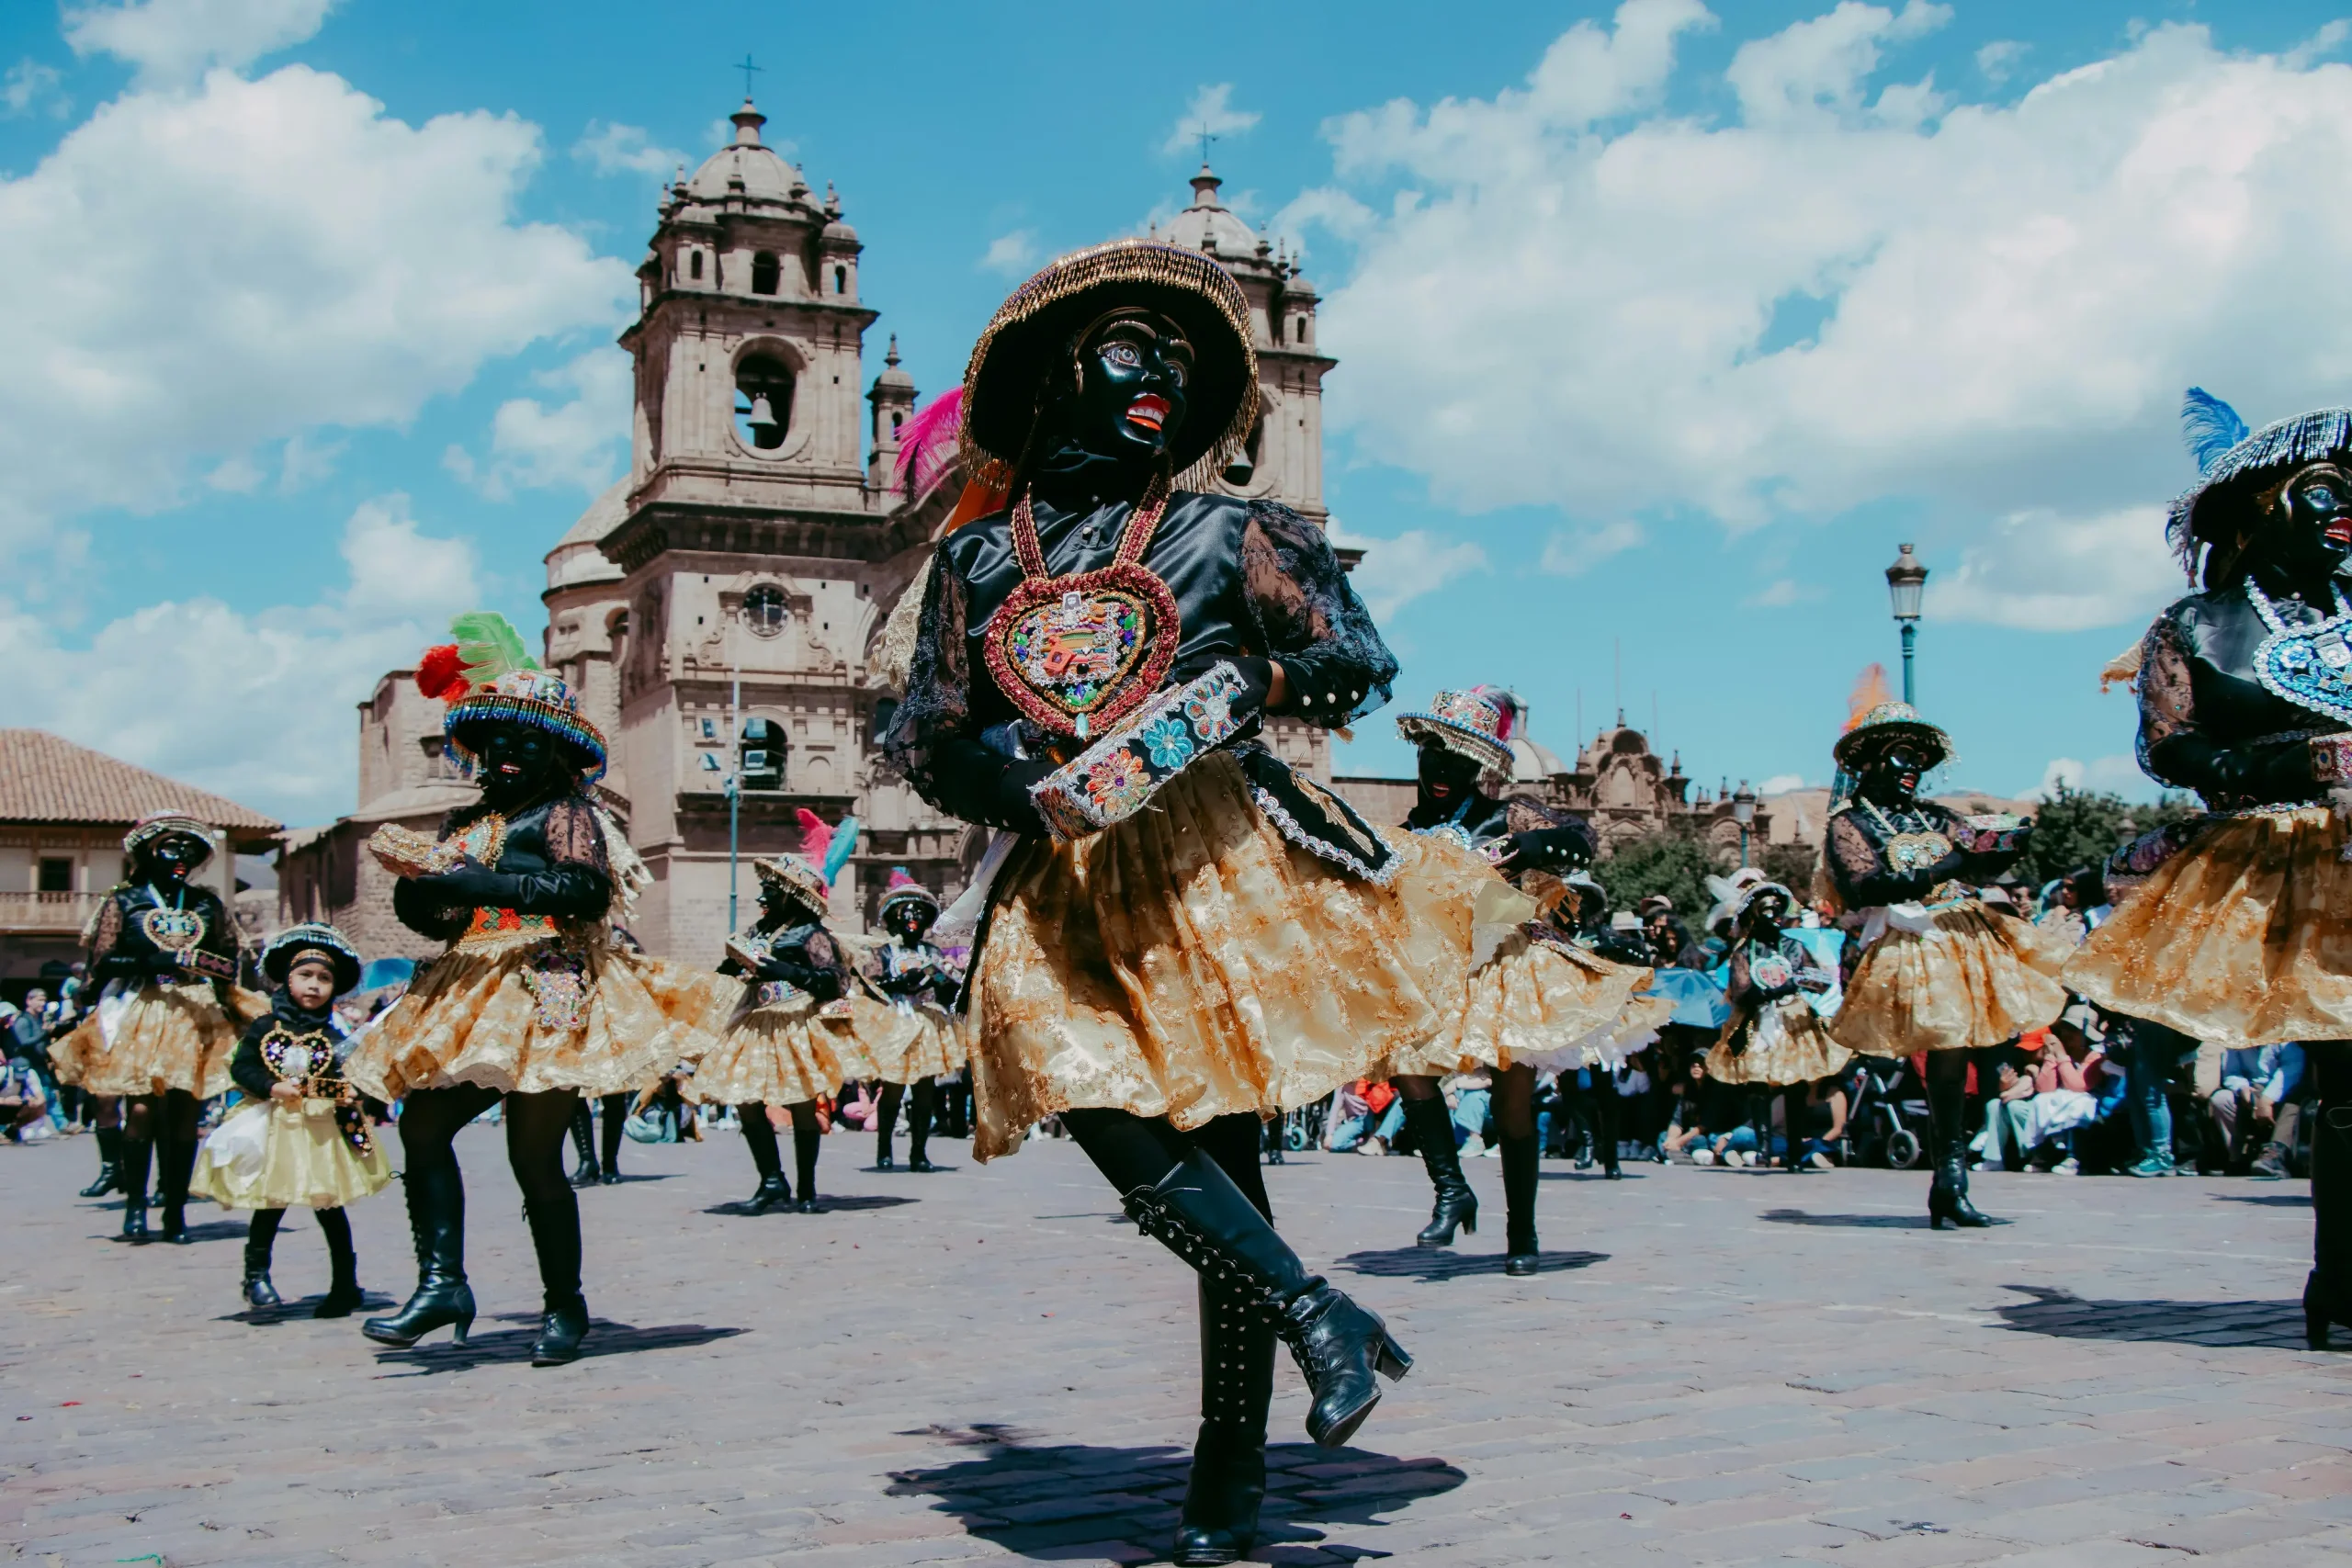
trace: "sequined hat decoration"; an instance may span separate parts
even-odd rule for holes
[[[2252,430],[2232,406],[2198,387],[2186,392],[2181,414],[2185,444],[2199,468],[2200,479],[2174,502],[2167,516],[2166,538],[2192,581],[2196,580],[2200,547],[2235,543],[2262,485],[2283,477],[2285,469],[2333,458],[2352,460],[2352,408],[2328,408],[2303,413]]]
[[[845,817],[837,828],[828,824],[813,811],[800,807],[796,816],[803,836],[798,852],[753,859],[753,868],[763,886],[780,893],[820,922],[828,915],[831,885],[854,851],[861,829],[855,817]]]
[[[1512,761],[1510,744],[1523,728],[1524,704],[1514,693],[1483,684],[1464,692],[1439,691],[1426,711],[1404,714],[1396,720],[1401,736],[1416,745],[1435,744],[1479,762],[1487,772],[1508,774]]]
[[[263,974],[273,984],[283,985],[293,966],[306,957],[324,958],[334,970],[334,993],[339,996],[357,987],[365,963],[359,953],[334,926],[322,922],[307,922],[289,927],[269,939],[264,946],[260,961]]]
[[[1107,310],[1127,305],[1161,311],[1181,324],[1195,354],[1185,419],[1170,441],[1170,469],[1178,474],[1220,470],[1246,441],[1259,412],[1259,381],[1248,300],[1232,275],[1200,251],[1153,241],[1128,238],[1080,250],[1052,262],[1023,284],[1001,306],[975,344],[965,376],[959,445],[975,463],[974,482],[997,489],[1008,484],[1029,440],[1057,369],[1068,367],[1072,337]]]
[[[1766,894],[1776,894],[1782,897],[1791,909],[1797,908],[1798,901],[1794,894],[1784,885],[1768,880],[1759,880],[1748,886],[1738,893],[1732,912],[1736,916],[1744,918],[1751,907]]]
[[[473,612],[454,618],[450,630],[458,641],[428,649],[421,660],[415,680],[424,695],[445,700],[444,731],[450,750],[469,776],[479,763],[478,752],[463,735],[497,723],[519,724],[551,735],[564,749],[588,784],[604,775],[607,759],[606,742],[600,730],[579,711],[577,697],[560,677],[540,667],[511,624],[495,612]]]
[[[941,908],[940,899],[922,884],[914,879],[902,866],[893,870],[878,908],[878,912],[886,917],[895,906],[910,903],[920,904],[936,917]]]
[[[1841,772],[1859,774],[1864,762],[1898,740],[1912,740],[1933,753],[1923,761],[1928,769],[1950,761],[1954,753],[1947,732],[1923,719],[1911,705],[1895,700],[1875,705],[1854,720],[1833,746],[1833,759]]]
[[[191,866],[202,865],[213,853],[213,829],[209,824],[183,811],[164,810],[148,814],[139,818],[123,839],[123,849],[127,856],[136,857],[148,846],[166,837],[177,835],[194,840],[203,850]]]

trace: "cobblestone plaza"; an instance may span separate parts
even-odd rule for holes
[[[1194,1350],[1191,1276],[1120,1217],[1108,1189],[1068,1144],[1042,1143],[984,1170],[947,1142],[939,1175],[876,1172],[865,1137],[826,1140],[827,1214],[734,1215],[752,1172],[735,1140],[626,1150],[630,1180],[582,1194],[594,1331],[581,1362],[540,1371],[526,1363],[538,1303],[530,1250],[494,1129],[466,1134],[472,1274],[482,1313],[470,1347],[388,1351],[307,1312],[326,1283],[325,1254],[309,1220],[292,1216],[277,1248],[282,1314],[236,1310],[241,1217],[198,1208],[193,1247],[115,1242],[113,1209],[71,1196],[90,1174],[85,1141],[0,1150],[17,1265],[6,1283],[0,1557],[36,1563],[899,1564],[981,1561],[1130,1563],[1163,1558],[1186,1472]],[[2297,1307],[2311,1224],[2302,1184],[1978,1175],[1977,1200],[2015,1223],[1985,1233],[1928,1233],[1922,1175],[1863,1170],[1805,1177],[1643,1166],[1614,1184],[1547,1162],[1542,1190],[1546,1272],[1523,1281],[1499,1274],[1499,1233],[1438,1253],[1409,1245],[1428,1201],[1419,1161],[1307,1155],[1267,1174],[1280,1216],[1302,1254],[1394,1324],[1418,1362],[1346,1450],[1307,1446],[1297,1375],[1280,1368],[1263,1562],[1814,1563],[1866,1568],[1997,1562],[2018,1568],[2352,1562],[2352,1360],[2305,1352]],[[371,1303],[405,1293],[413,1270],[398,1189],[353,1212]],[[1496,1163],[1469,1162],[1500,1233]]]

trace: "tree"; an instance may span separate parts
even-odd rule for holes
[[[1612,909],[1630,909],[1649,894],[1663,894],[1672,900],[1676,911],[1695,928],[1713,903],[1702,878],[1722,869],[1700,836],[1685,828],[1669,828],[1618,843],[1594,865],[1594,874],[1609,894]]]
[[[2036,887],[2083,868],[2098,864],[2118,848],[2148,830],[2196,815],[2197,808],[2187,795],[2169,795],[2154,806],[2131,804],[2113,793],[2075,790],[2063,783],[2035,815],[2035,829],[2017,866],[2018,873]]]
[[[1758,863],[1770,879],[1789,888],[1801,904],[1809,904],[1819,854],[1818,846],[1795,842],[1765,845]]]

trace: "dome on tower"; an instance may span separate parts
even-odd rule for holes
[[[545,558],[549,591],[624,578],[625,572],[598,548],[600,541],[626,518],[629,479],[624,476],[602,492]]]
[[[1523,731],[1510,741],[1512,759],[1510,776],[1513,783],[1540,784],[1555,776],[1571,772],[1555,752],[1528,738]]]
[[[736,128],[735,141],[704,162],[685,186],[692,198],[707,202],[722,202],[729,198],[785,202],[796,200],[807,189],[797,168],[761,141],[759,132],[765,120],[747,96],[741,108],[730,117]]]
[[[1228,260],[1252,255],[1259,241],[1254,231],[1218,200],[1221,180],[1205,163],[1191,182],[1194,192],[1193,201],[1167,225],[1160,237],[1170,243],[1210,253]]]

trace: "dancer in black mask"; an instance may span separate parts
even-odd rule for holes
[[[877,911],[886,939],[873,949],[865,971],[865,981],[891,1002],[904,1043],[886,1061],[873,1045],[866,1052],[883,1083],[877,1115],[877,1167],[893,1169],[893,1133],[902,1100],[909,1114],[908,1169],[921,1174],[933,1170],[926,1151],[936,1099],[935,1078],[962,1067],[967,1057],[951,1009],[963,981],[940,950],[925,939],[941,914],[937,897],[901,869],[894,870]]]

